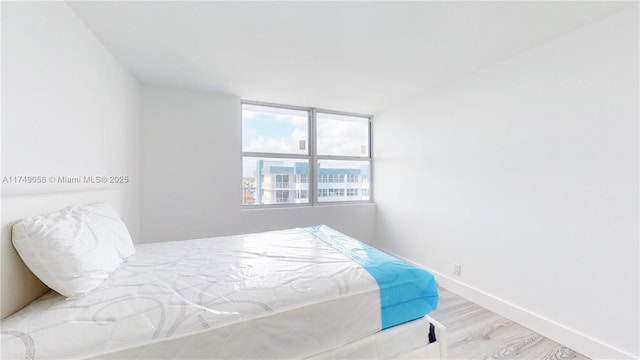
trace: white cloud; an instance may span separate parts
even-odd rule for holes
[[[246,152],[260,152],[267,153],[271,152],[276,153],[283,153],[302,154],[306,153],[306,150],[299,150],[299,140],[306,140],[306,132],[297,129],[289,137],[267,138],[263,136],[259,136],[256,138],[249,140],[243,147]]]
[[[257,117],[259,113],[254,111],[246,110],[242,110],[242,119],[253,119]]]
[[[325,155],[337,155],[362,156],[362,146],[365,146],[365,151],[368,151],[368,125],[359,123],[331,120],[318,121],[318,153]]]

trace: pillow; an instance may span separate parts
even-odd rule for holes
[[[106,203],[97,202],[85,205],[68,207],[57,212],[46,215],[27,218],[15,224],[12,229],[12,241],[17,251],[29,269],[47,286],[68,298],[76,298],[92,290],[108,277],[127,257],[133,255],[135,251],[130,234],[114,209]]]

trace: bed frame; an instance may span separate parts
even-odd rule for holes
[[[48,291],[48,287],[38,280],[24,264],[11,243],[11,228],[13,224],[27,217],[53,212],[68,206],[97,201],[105,201],[120,213],[120,194],[117,190],[103,189],[102,190],[18,195],[8,195],[2,196],[1,207],[1,227],[0,262],[1,266],[0,289],[0,318],[3,319],[24,307]],[[431,332],[430,337],[435,336],[436,341],[404,354],[397,358],[404,359],[446,359],[446,351],[445,327],[433,319],[427,318],[431,324]],[[361,345],[364,350],[368,344],[364,340]]]

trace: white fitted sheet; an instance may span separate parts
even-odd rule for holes
[[[66,300],[58,294],[50,292],[24,309],[2,321],[2,359],[24,358],[49,359],[101,357],[105,358],[302,358],[333,349],[375,333],[381,329],[379,290],[376,282],[367,271],[336,250],[318,241],[301,228],[282,231],[237,236],[153,244],[138,246],[136,255],[129,259],[96,289],[84,297],[76,300]]]

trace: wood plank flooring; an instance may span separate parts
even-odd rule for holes
[[[446,326],[449,359],[543,359],[547,360],[558,359],[590,359],[566,347],[544,337],[522,326],[467,300],[443,288],[440,288],[440,302],[436,311],[432,312],[430,316]]]

